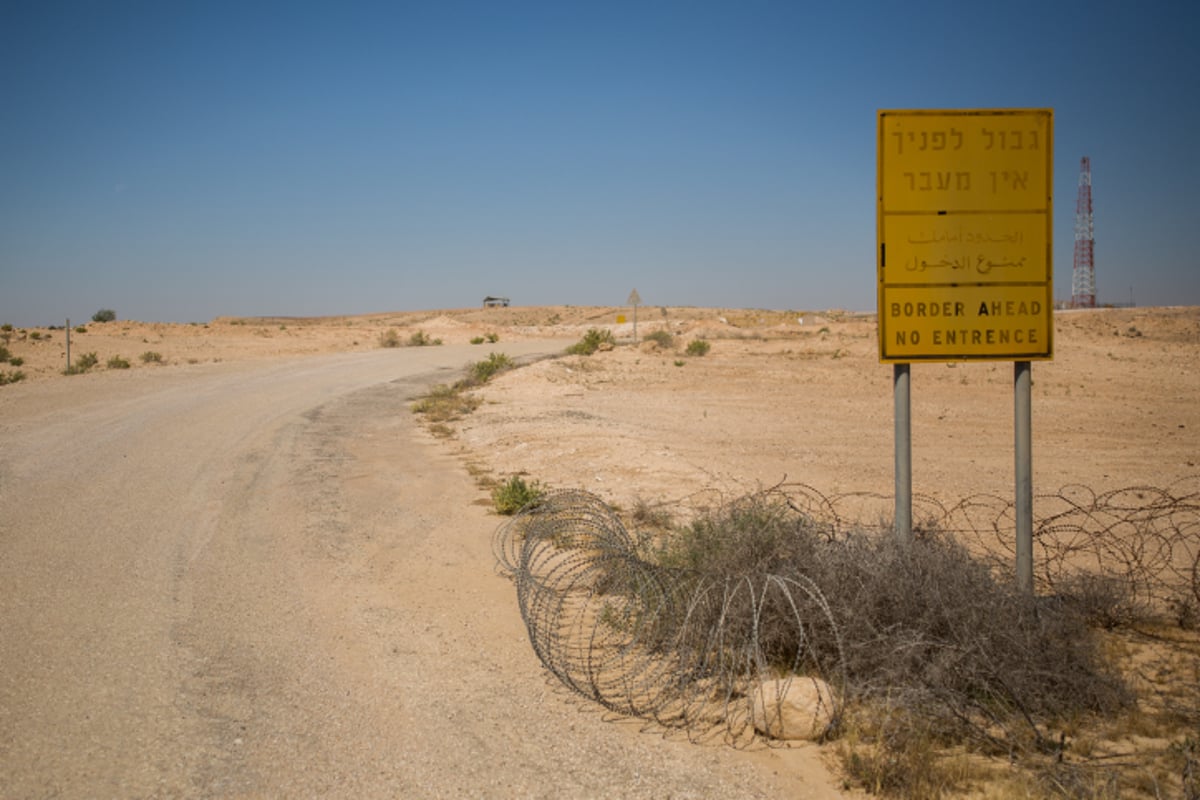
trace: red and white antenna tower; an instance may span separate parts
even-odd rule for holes
[[[1096,304],[1095,276],[1093,255],[1094,247],[1094,233],[1093,208],[1091,187],[1092,183],[1089,157],[1084,156],[1081,160],[1074,233],[1075,235],[1071,306],[1078,308],[1094,308]]]

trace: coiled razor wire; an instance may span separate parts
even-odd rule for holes
[[[649,719],[701,739],[722,730],[731,743],[751,739],[753,708],[758,697],[761,726],[776,727],[782,712],[780,702],[793,681],[820,676],[837,678],[837,664],[825,664],[803,643],[811,626],[826,626],[836,640],[834,617],[816,585],[802,576],[762,576],[720,581],[689,571],[662,567],[639,555],[639,547],[622,522],[601,499],[584,491],[557,491],[516,516],[496,533],[495,550],[501,568],[515,579],[520,609],[534,650],[545,666],[571,690],[619,714]],[[785,664],[772,663],[760,645],[768,608],[772,619],[785,618],[801,642]],[[712,627],[695,622],[714,615],[720,622]],[[725,626],[725,620],[750,619],[749,625]],[[836,702],[831,694],[823,697],[831,706]]]
[[[686,731],[693,740],[719,735],[732,744],[745,744],[778,724],[789,683],[820,678],[832,687],[834,699],[846,688],[843,646],[835,615],[816,584],[801,574],[716,577],[658,564],[648,554],[648,543],[631,534],[617,514],[599,498],[583,490],[553,491],[497,529],[493,547],[500,569],[514,579],[521,613],[534,650],[546,668],[569,689],[611,711]],[[1117,581],[1143,606],[1175,613],[1180,624],[1195,624],[1200,607],[1200,479],[1190,479],[1167,488],[1132,487],[1099,493],[1078,485],[1035,497],[1035,566],[1039,592],[1053,594],[1082,575]],[[1011,576],[1015,555],[1014,501],[977,494],[949,506],[927,496],[914,497],[915,533],[928,529],[952,534],[1005,576]],[[823,494],[804,484],[784,484],[771,488],[831,540],[859,531],[890,529],[891,497],[868,493]],[[781,625],[788,627],[786,640],[800,643],[788,654],[769,651]],[[807,645],[817,640],[836,643],[835,652]]]

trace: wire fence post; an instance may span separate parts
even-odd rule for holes
[[[70,353],[70,347],[71,327],[69,318],[66,318],[66,323],[65,330],[66,334],[65,338],[66,344],[66,368],[69,369],[71,364]]]

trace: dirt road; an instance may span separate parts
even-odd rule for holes
[[[838,797],[813,748],[748,752],[692,744],[614,720],[566,694],[547,679],[528,644],[510,583],[493,573],[489,537],[499,521],[476,502],[481,494],[461,467],[417,435],[406,401],[434,381],[446,380],[480,351],[451,345],[105,373],[7,388],[0,398],[0,782],[5,797]],[[513,356],[559,349],[562,343],[526,342],[503,347]]]

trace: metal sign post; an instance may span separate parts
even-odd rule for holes
[[[1033,593],[1032,522],[1032,447],[1031,424],[1031,364],[1027,361],[1017,361],[1014,365],[1014,430],[1015,482],[1016,574],[1018,589],[1028,593]]]
[[[635,287],[631,292],[626,302],[633,307],[633,337],[635,344],[637,341],[637,307],[642,301]]]
[[[912,503],[910,365],[906,363],[894,365],[893,385],[894,391],[894,443],[895,483],[895,530],[898,537],[905,541],[912,541]]]
[[[897,535],[912,537],[909,365],[915,362],[1006,360],[1014,361],[1017,577],[1021,590],[1033,591],[1030,360],[1053,358],[1052,213],[1053,111],[1048,109],[878,111],[877,122],[877,300],[880,361],[894,364],[896,521]]]

